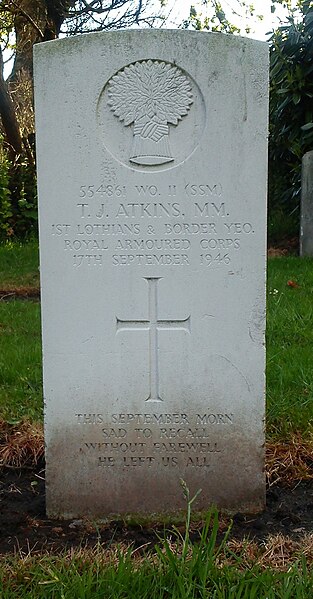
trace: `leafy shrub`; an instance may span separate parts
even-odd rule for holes
[[[301,190],[301,164],[303,155],[313,148],[313,7],[311,1],[303,1],[301,7],[301,18],[297,20],[295,12],[291,11],[286,24],[278,29],[271,38],[270,67],[270,133],[269,156],[269,183],[270,213],[277,212],[286,216],[293,214],[298,215]]]
[[[20,238],[37,236],[38,217],[37,206],[36,178],[35,165],[26,155],[11,167],[11,197],[12,215],[10,219],[11,228],[16,236]]]
[[[9,171],[10,165],[5,152],[2,145],[2,140],[0,137],[0,237],[7,237],[10,232],[9,218],[12,216],[10,200],[9,181]]]
[[[37,235],[37,220],[38,222],[35,166],[31,154],[29,157],[25,155],[18,158],[13,164],[9,159],[3,145],[3,141],[0,137],[0,240],[6,239],[14,235],[19,238],[23,238]]]

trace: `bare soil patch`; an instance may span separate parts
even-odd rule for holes
[[[158,541],[158,535],[164,535],[164,526],[157,523],[146,524],[145,526],[124,521],[102,521],[96,524],[86,520],[57,521],[48,519],[45,513],[44,463],[42,457],[36,466],[28,468],[3,468],[0,480],[0,554],[18,552],[29,553],[52,552],[83,546],[94,547],[100,542],[109,548],[114,543],[131,544],[136,548],[144,546],[152,548]],[[281,534],[295,540],[309,533],[313,533],[313,481],[299,481],[289,486],[280,482],[269,487],[267,493],[267,507],[260,515],[246,515],[238,514],[234,516],[230,539],[241,540],[247,537],[254,540],[259,544],[263,544],[269,535]],[[227,529],[230,519],[223,515],[220,519],[221,536]],[[192,525],[192,537],[196,540],[201,529],[201,522]]]
[[[44,458],[44,445],[42,425],[26,421],[15,425],[0,420],[0,554],[17,551],[27,552],[58,551],[81,546],[95,547],[100,541],[109,547],[113,543],[132,544],[136,547],[153,547],[158,541],[158,535],[164,535],[164,525],[156,522],[140,525],[121,520],[106,520],[96,523],[86,520],[59,521],[47,519],[45,512]],[[313,439],[310,435],[306,440],[299,433],[285,441],[279,440],[268,443],[266,451],[267,501],[267,508],[260,515],[238,514],[234,516],[231,537],[236,542],[248,537],[261,545],[271,535],[281,535],[296,540],[308,534],[313,534]],[[220,515],[220,529],[221,535],[227,530],[231,518]],[[202,522],[192,525],[192,534],[195,539],[199,537]]]

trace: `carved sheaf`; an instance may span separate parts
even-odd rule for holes
[[[129,160],[134,163],[146,165],[157,165],[166,163],[174,160],[169,145],[169,125],[176,125],[188,112],[193,102],[191,83],[185,74],[177,67],[161,61],[153,60],[147,60],[129,65],[112,77],[109,82],[108,95],[108,103],[115,116],[126,126],[133,124],[133,146]]]

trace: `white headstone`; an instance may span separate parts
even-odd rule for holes
[[[264,506],[264,360],[267,140],[268,49],[265,43],[232,36],[196,32],[140,30],[87,35],[36,45],[35,50],[35,77],[41,261],[46,452],[47,512],[54,517],[100,516],[115,513],[171,512],[185,506],[179,479],[183,479],[193,493],[202,488],[196,507],[201,510],[213,503],[224,509],[257,511]]]
[[[313,151],[309,151],[302,157],[302,171],[301,194],[301,206],[300,229],[300,256],[313,256]]]

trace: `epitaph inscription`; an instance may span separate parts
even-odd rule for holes
[[[159,165],[174,161],[169,144],[169,125],[176,125],[186,115],[193,101],[190,82],[178,67],[159,61],[150,60],[135,63],[126,67],[109,80],[108,103],[117,118],[127,126],[133,123],[133,144],[130,161],[142,165]]]

